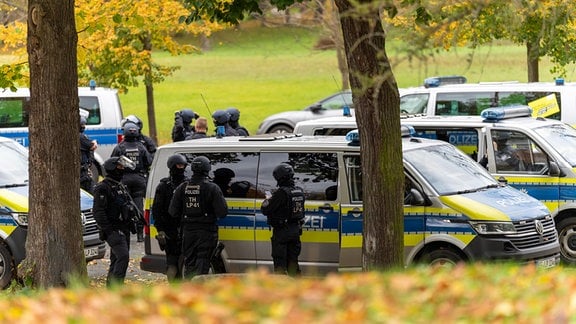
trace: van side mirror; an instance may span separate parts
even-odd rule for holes
[[[417,189],[411,188],[410,190],[410,194],[406,197],[405,198],[404,202],[405,206],[406,204],[416,206],[421,206],[425,205],[425,200],[423,196]]]
[[[310,110],[314,113],[317,113],[323,109],[322,105],[320,104],[317,104],[310,106]]]
[[[557,163],[553,161],[550,161],[549,166],[549,170],[548,172],[549,176],[556,177],[562,177],[566,175],[564,174],[563,174],[559,168]]]

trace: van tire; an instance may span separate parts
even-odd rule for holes
[[[455,252],[450,249],[437,249],[424,255],[422,259],[423,263],[426,265],[434,267],[452,267],[457,264],[465,261],[461,256],[461,255]]]
[[[0,289],[5,289],[15,277],[15,268],[12,255],[8,249],[4,244],[0,244]]]
[[[278,134],[291,133],[293,132],[293,128],[287,125],[281,124],[280,125],[276,125],[269,129],[268,134]]]
[[[576,217],[569,217],[562,220],[556,224],[560,246],[561,261],[565,264],[570,265],[576,264]]]

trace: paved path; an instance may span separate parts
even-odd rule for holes
[[[126,282],[145,283],[149,284],[162,283],[167,283],[166,278],[164,274],[154,273],[140,270],[140,260],[144,254],[144,242],[137,242],[136,235],[131,235],[130,252],[130,263],[127,271]],[[109,255],[110,250],[108,244],[105,257],[102,259],[96,260],[89,262],[87,268],[90,281],[97,286],[101,286],[105,285],[106,278],[110,262]]]

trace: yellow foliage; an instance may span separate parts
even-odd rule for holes
[[[576,319],[576,282],[573,269],[559,267],[547,270],[538,269],[534,266],[515,266],[503,264],[481,265],[460,265],[453,268],[415,268],[386,273],[333,274],[318,278],[291,278],[259,271],[244,274],[208,276],[174,285],[165,283],[145,284],[130,283],[118,289],[108,290],[104,288],[77,289],[71,290],[53,289],[30,296],[5,296],[0,302],[0,322],[4,322],[157,323],[364,323],[387,322],[391,323],[468,322],[486,323],[499,322],[521,323],[572,322]]]

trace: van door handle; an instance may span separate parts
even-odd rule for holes
[[[320,211],[321,210],[326,212],[330,211],[332,211],[335,209],[329,204],[325,204],[325,205],[318,207]]]

